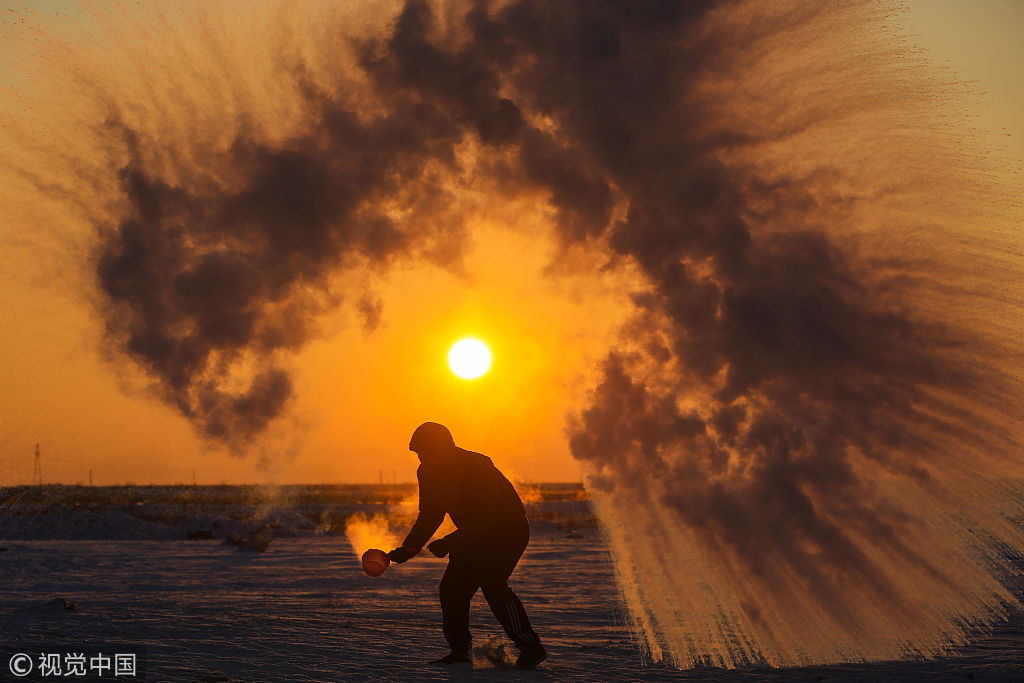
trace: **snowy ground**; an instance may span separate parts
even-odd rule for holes
[[[587,526],[571,535],[538,503],[534,537],[512,581],[550,652],[550,659],[532,673],[497,668],[483,655],[505,642],[481,595],[474,602],[473,624],[478,660],[473,667],[429,668],[424,662],[445,652],[435,591],[446,561],[423,555],[374,579],[363,574],[344,534],[313,532],[277,537],[264,553],[240,550],[216,538],[209,540],[96,539],[82,540],[24,538],[26,525],[12,525],[9,509],[0,532],[0,613],[0,680],[14,680],[7,668],[12,653],[45,649],[71,652],[97,642],[146,648],[146,681],[601,680],[833,681],[838,680],[1024,680],[1024,618],[1018,615],[955,656],[940,660],[849,665],[785,670],[752,669],[728,671],[713,669],[681,672],[660,664],[645,664],[631,634],[615,586],[611,562],[599,532]],[[46,603],[56,597],[77,603],[74,613]]]

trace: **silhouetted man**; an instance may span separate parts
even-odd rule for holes
[[[417,453],[421,464],[417,471],[419,487],[419,515],[412,529],[401,546],[388,554],[391,560],[402,563],[415,556],[440,525],[447,512],[458,530],[429,544],[428,550],[437,557],[451,556],[439,589],[443,618],[443,631],[452,651],[432,664],[451,664],[470,661],[471,637],[469,629],[470,600],[481,589],[493,613],[508,635],[521,648],[516,667],[533,668],[547,656],[521,602],[506,582],[529,542],[530,530],[523,504],[511,483],[493,464],[489,457],[457,447],[448,429],[437,423],[428,422],[415,429],[408,448]]]

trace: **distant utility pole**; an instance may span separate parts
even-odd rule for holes
[[[39,444],[37,442],[35,450],[33,481],[33,485],[42,485],[41,463],[40,448]]]

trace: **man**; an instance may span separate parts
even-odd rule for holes
[[[469,629],[470,602],[479,587],[482,591],[493,613],[508,635],[521,650],[516,667],[533,668],[546,657],[546,652],[532,627],[522,604],[506,582],[529,542],[530,530],[523,504],[511,483],[493,464],[489,457],[457,447],[448,428],[428,421],[417,428],[411,438],[409,449],[417,453],[421,464],[417,471],[419,487],[419,515],[412,529],[400,547],[387,554],[392,561],[402,563],[415,556],[440,525],[447,512],[458,530],[429,544],[428,550],[437,557],[449,556],[449,563],[440,584],[443,629],[451,653],[431,663],[444,665],[470,661],[471,637]]]

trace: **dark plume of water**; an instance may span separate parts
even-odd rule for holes
[[[592,400],[567,419],[571,453],[584,464],[612,545],[624,597],[649,654],[681,664],[801,663],[884,658],[941,652],[1018,601],[1008,585],[1011,555],[1022,547],[1020,531],[1007,514],[1007,483],[1021,476],[1021,259],[1010,241],[1014,210],[1001,194],[1008,185],[965,140],[952,86],[933,76],[899,35],[898,18],[886,2],[520,2],[437,5],[412,0],[386,16],[317,14],[305,23],[286,6],[263,6],[234,34],[225,15],[192,22],[159,16],[151,24],[199,34],[183,65],[143,45],[124,53],[139,73],[83,80],[103,116],[100,142],[117,172],[81,171],[108,201],[94,261],[109,342],[153,379],[159,395],[191,420],[201,435],[243,451],[287,410],[292,390],[286,358],[316,334],[315,317],[353,294],[369,328],[380,318],[382,303],[364,292],[338,291],[338,274],[395,267],[425,259],[457,269],[467,221],[480,202],[535,196],[550,209],[552,234],[562,249],[583,247],[603,254],[597,268],[634,268],[641,276],[632,299],[636,312],[598,370]],[[136,102],[151,75],[184,85],[155,93],[161,109]],[[262,61],[253,44],[267,44],[279,58]]]

